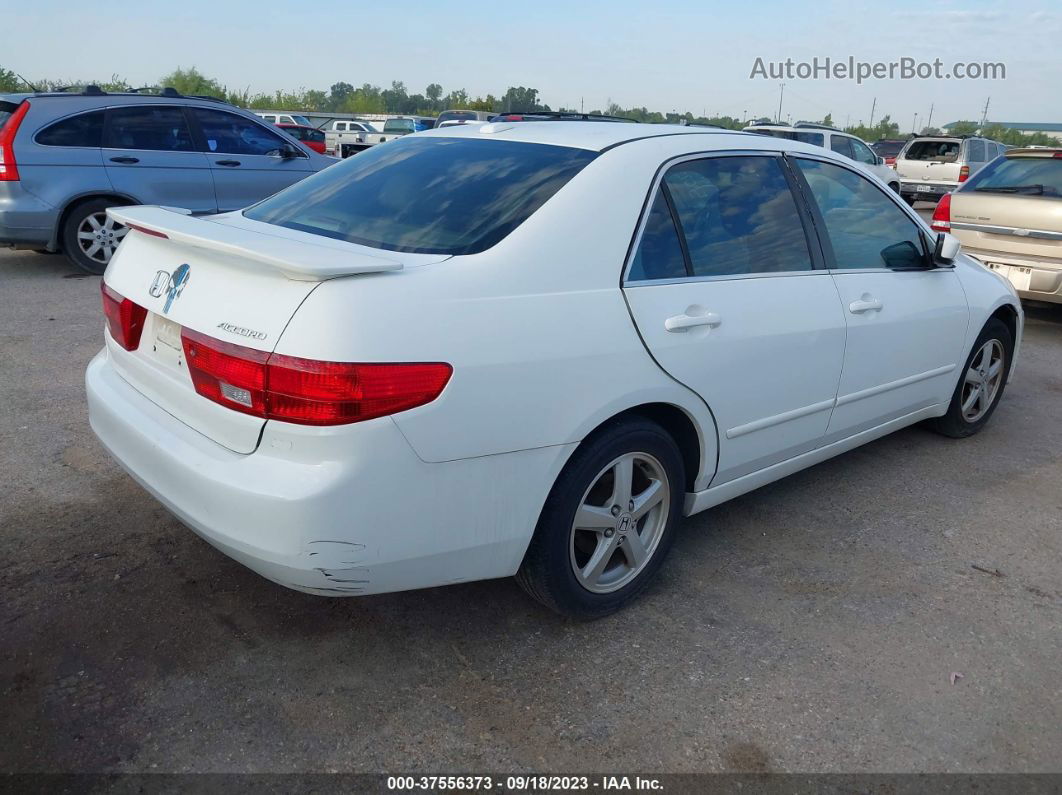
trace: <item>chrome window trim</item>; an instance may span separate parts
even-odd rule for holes
[[[628,287],[650,286],[689,283],[713,282],[782,277],[793,277],[813,275],[828,275],[830,271],[823,269],[810,269],[808,270],[771,272],[767,271],[741,274],[730,274],[706,276],[692,276],[663,279],[647,279],[626,281],[623,286]]]
[[[621,279],[621,288],[632,287],[710,281],[726,281],[751,278],[762,278],[786,275],[792,276],[827,273],[823,268],[798,271],[762,272],[742,274],[728,274],[709,276],[693,276],[659,279],[628,280],[628,276],[639,247],[652,207],[653,202],[668,171],[675,166],[685,162],[718,157],[745,157],[749,156],[772,157],[783,160],[784,151],[769,149],[736,149],[734,150],[713,150],[705,152],[685,153],[663,161],[659,166],[652,182],[637,225],[634,240],[629,248]],[[818,244],[808,238],[801,221],[801,225],[809,250],[809,259],[814,263],[815,257],[810,246]],[[794,203],[798,202],[800,198],[792,193]],[[780,165],[784,173],[786,167],[783,161]]]
[[[1062,240],[1062,232],[998,226],[953,221],[950,226],[954,230],[964,230],[982,232],[992,234],[1007,235],[1016,237],[1052,240]]]

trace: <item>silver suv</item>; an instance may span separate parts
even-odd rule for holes
[[[895,166],[900,179],[900,193],[911,205],[916,200],[936,201],[939,197],[954,190],[988,163],[1006,151],[1006,145],[982,137],[920,136],[910,140],[897,156]]]
[[[255,115],[213,98],[184,96],[169,88],[158,94],[106,93],[91,85],[80,93],[0,94],[0,246],[65,253],[74,264],[91,273],[102,273],[126,230],[106,216],[107,207],[137,204],[167,205],[188,209],[194,214],[209,214],[242,209],[337,161],[316,153]]]

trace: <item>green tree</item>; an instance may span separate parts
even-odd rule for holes
[[[832,118],[832,113],[828,112],[820,123],[825,126],[829,126],[830,127],[834,126],[834,122]]]
[[[226,98],[228,94],[227,90],[215,79],[207,77],[198,71],[195,66],[185,69],[179,67],[173,72],[159,78],[159,85],[163,87],[172,87],[180,93],[187,95],[205,95]]]
[[[0,67],[0,92],[12,93],[27,90],[27,88],[20,78],[13,71]]]
[[[977,122],[969,121],[960,121],[951,125],[948,130],[951,135],[975,135],[979,126]]]
[[[431,108],[435,110],[439,109],[443,89],[441,85],[437,83],[430,83],[425,90],[425,94],[431,104]]]

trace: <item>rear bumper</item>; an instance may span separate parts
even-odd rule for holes
[[[921,197],[927,200],[933,200],[956,189],[960,183],[942,182],[932,182],[912,181],[900,179],[900,193],[904,196]]]
[[[1054,303],[1062,303],[1062,260],[1053,261],[1035,260],[1006,253],[976,249],[963,242],[963,252],[978,260],[988,268],[997,271],[1007,278],[1021,298]],[[961,231],[958,235],[961,242],[963,237]]]
[[[18,182],[0,183],[0,246],[17,246],[42,248],[51,242],[55,227],[57,210],[23,189]]]
[[[190,528],[221,551],[272,581],[301,591],[332,596],[371,594],[513,575],[520,564],[547,493],[573,446],[554,447],[436,464],[421,462],[390,417],[327,430],[268,421],[257,451],[245,456],[220,446],[159,408],[121,378],[103,350],[88,366],[86,377],[90,424],[106,449],[140,484]]]

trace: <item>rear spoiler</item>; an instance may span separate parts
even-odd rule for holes
[[[185,210],[155,206],[132,206],[107,209],[108,215],[116,221],[138,231],[190,246],[219,252],[266,266],[295,281],[318,281],[341,276],[401,270],[404,265],[400,262],[343,248],[349,244],[320,245],[286,238],[281,230],[275,235],[247,230],[193,216]]]

